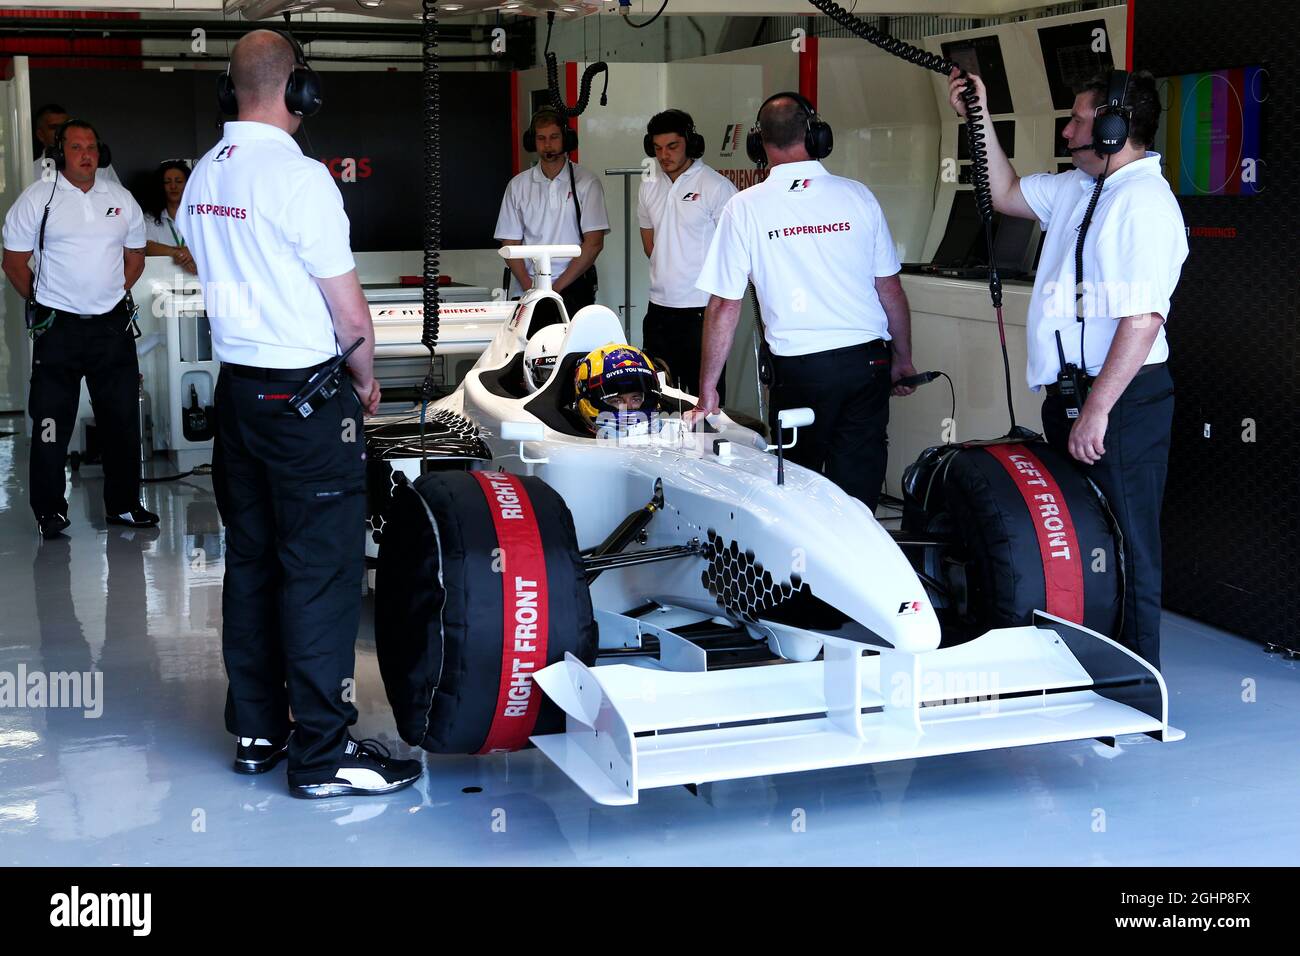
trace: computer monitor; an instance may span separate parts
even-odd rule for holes
[[[933,258],[933,264],[942,267],[960,267],[987,261],[987,257],[979,251],[984,246],[983,225],[972,190],[958,190],[954,195],[944,236]]]
[[[1014,112],[1009,85],[999,39],[996,35],[990,35],[946,42],[941,45],[944,57],[952,61],[966,72],[980,76],[986,88],[989,114],[1001,114]]]
[[[1038,29],[1038,35],[1054,109],[1059,110],[1070,109],[1073,105],[1076,89],[1095,76],[1113,68],[1112,48],[1105,21],[1098,19]]]
[[[1027,272],[1031,258],[1030,245],[1035,236],[1036,224],[1035,220],[1000,214],[995,224],[994,243],[994,256],[999,272],[1005,275]]]

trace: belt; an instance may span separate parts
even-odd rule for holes
[[[824,357],[847,356],[857,352],[881,352],[888,353],[890,349],[889,342],[882,339],[876,339],[869,342],[833,349],[790,356],[783,356],[773,353],[773,359],[778,362],[788,362],[817,359]]]
[[[290,369],[257,367],[223,362],[221,366],[222,370],[235,377],[255,380],[283,382],[305,380],[328,363],[322,362],[310,367]]]
[[[1142,365],[1134,375],[1134,379],[1157,369],[1161,369],[1166,366],[1166,362],[1160,362]],[[1058,397],[1060,392],[1058,383],[1049,383],[1043,387],[1048,395],[1054,397]],[[1087,376],[1089,383],[1096,381],[1096,376]]]
[[[70,319],[87,320],[104,320],[123,316],[126,314],[123,305],[125,298],[108,312],[100,314],[91,314],[77,313],[46,306],[55,317],[65,317]]]

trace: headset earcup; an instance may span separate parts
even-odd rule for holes
[[[814,159],[819,160],[829,156],[833,148],[833,132],[829,124],[821,121],[811,122],[806,138],[806,147],[810,156]]]
[[[532,153],[536,153],[536,141],[534,131],[531,126],[525,129],[522,135],[522,148],[527,152]]]
[[[1128,137],[1129,123],[1127,115],[1120,109],[1101,111],[1094,121],[1094,150],[1101,155],[1112,155],[1119,152],[1126,143]]]
[[[644,152],[647,157],[653,158],[655,154],[653,140],[650,134],[648,133],[644,135],[643,142],[643,148]]]
[[[285,94],[285,105],[290,112],[304,118],[312,116],[319,111],[322,104],[321,85],[319,75],[306,66],[297,66],[293,71],[286,85]]]
[[[702,158],[706,150],[706,146],[704,138],[696,132],[692,131],[687,138],[687,157],[694,159]]]
[[[97,143],[99,155],[98,168],[103,169],[111,165],[111,150],[106,143],[101,141]]]
[[[238,105],[233,83],[228,72],[223,72],[217,78],[217,95],[219,108],[222,114],[232,116],[238,114]]]
[[[572,153],[579,149],[578,132],[566,124],[564,127],[564,148],[566,153]]]
[[[767,161],[766,151],[763,145],[761,133],[755,128],[747,132],[746,141],[746,152],[749,159],[757,165],[765,165]]]

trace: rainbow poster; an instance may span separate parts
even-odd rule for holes
[[[1161,141],[1165,175],[1177,195],[1253,195],[1260,191],[1260,119],[1265,71],[1258,66],[1165,77],[1160,83],[1166,109],[1161,122]]]

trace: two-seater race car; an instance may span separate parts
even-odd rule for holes
[[[645,428],[593,433],[574,412],[574,366],[591,351],[626,338],[617,316],[598,304],[569,317],[549,284],[549,257],[576,254],[570,247],[514,247],[501,255],[533,258],[538,279],[457,389],[422,412],[368,423],[372,537],[378,542],[375,604],[377,654],[402,739],[438,753],[493,753],[535,745],[598,803],[635,804],[642,789],[1005,747],[1142,733],[1167,741],[1182,736],[1167,723],[1167,691],[1160,673],[1100,631],[1116,632],[1122,587],[1120,542],[1095,488],[1041,443],[1008,441],[933,449],[908,471],[908,514],[901,531],[888,532],[865,506],[819,474],[783,460],[780,443],[722,413],[691,429],[680,418],[695,399],[668,386]],[[527,342],[551,324],[565,327],[553,373],[539,391],[530,391],[522,366]],[[782,412],[787,446],[811,417],[804,408]]]

